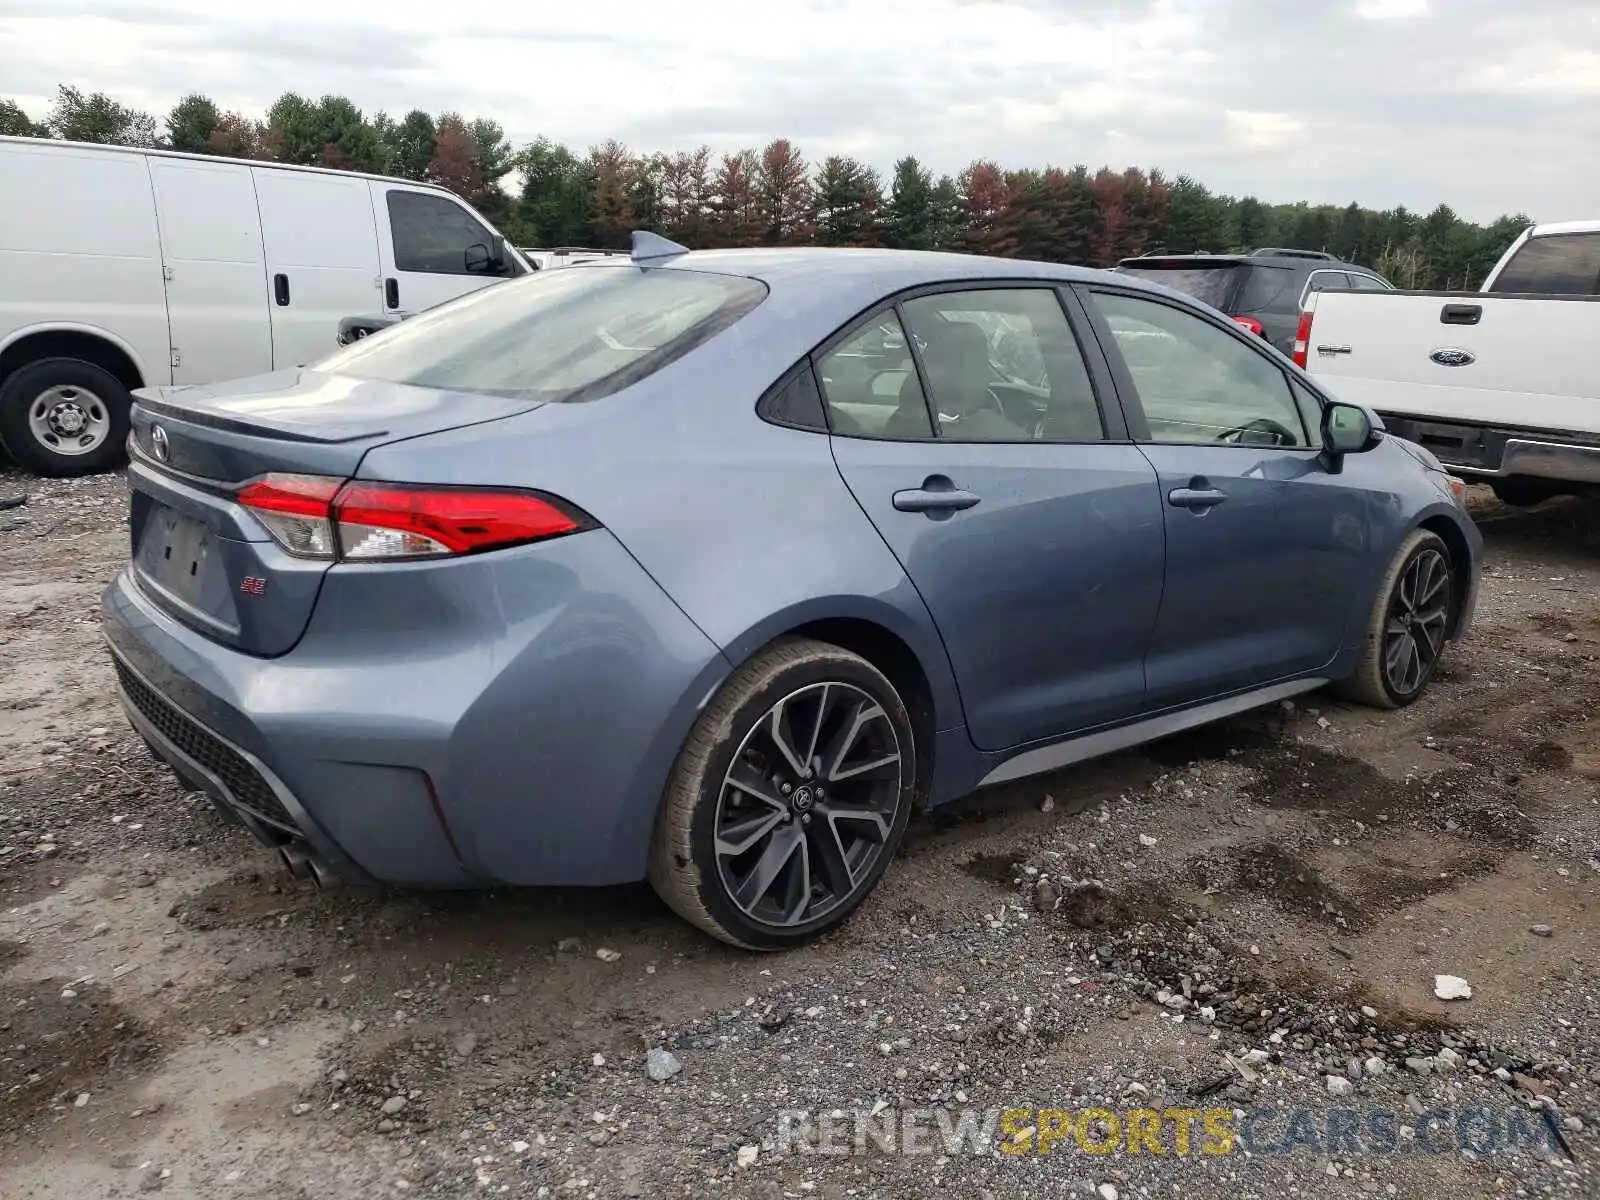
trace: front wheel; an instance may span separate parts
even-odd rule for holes
[[[903,836],[916,788],[916,745],[906,707],[890,680],[863,658],[841,648],[814,640],[792,639],[775,643],[733,673],[706,708],[686,741],[667,787],[656,826],[648,874],[654,888],[679,915],[719,939],[748,949],[775,950],[799,944],[842,922],[877,884]]]
[[[1439,536],[1421,528],[1409,535],[1399,548],[1377,591],[1357,660],[1357,671],[1338,688],[1351,699],[1378,708],[1393,709],[1409,705],[1422,695],[1434,675],[1445,646],[1455,598],[1455,585],[1448,548]]]
[[[23,468],[45,476],[83,476],[111,469],[121,460],[129,430],[131,397],[120,381],[102,367],[78,359],[61,357],[41,360],[18,369],[0,387],[0,444]]]

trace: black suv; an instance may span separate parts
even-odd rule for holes
[[[1176,289],[1207,303],[1263,337],[1287,355],[1291,354],[1302,310],[1312,292],[1335,289],[1394,290],[1391,284],[1372,270],[1343,262],[1325,252],[1263,247],[1246,254],[1158,253],[1122,260],[1114,270]]]

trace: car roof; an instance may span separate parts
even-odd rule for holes
[[[1533,226],[1530,237],[1538,237],[1600,232],[1600,219],[1589,219],[1537,224]]]
[[[919,287],[951,283],[1007,280],[1064,283],[1096,281],[1140,284],[1098,269],[1053,263],[946,252],[859,248],[795,247],[692,251],[648,263],[655,267],[745,276],[759,280],[793,300],[806,298],[808,293],[842,309],[860,310],[892,294]],[[605,269],[633,265],[631,258],[623,255],[590,263],[591,269]]]
[[[1199,266],[1262,266],[1280,270],[1299,270],[1308,275],[1320,270],[1348,271],[1382,279],[1377,270],[1348,261],[1330,258],[1311,258],[1294,255],[1230,254],[1195,253],[1191,254],[1154,254],[1122,259],[1117,265],[1118,272],[1143,265],[1150,266],[1194,265]]]

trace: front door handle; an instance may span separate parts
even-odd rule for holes
[[[1172,506],[1203,512],[1226,501],[1227,494],[1215,488],[1191,486],[1172,490],[1167,498]]]
[[[926,478],[920,488],[896,491],[892,498],[893,507],[899,511],[911,513],[923,513],[936,518],[973,507],[980,502],[980,496],[957,488],[947,476],[933,475]]]

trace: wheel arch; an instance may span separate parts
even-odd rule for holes
[[[0,342],[0,386],[14,372],[34,362],[59,357],[80,359],[105,369],[130,391],[145,386],[150,379],[149,370],[133,347],[120,337],[101,328],[75,323],[54,323],[29,326],[15,331]]]
[[[918,804],[924,804],[933,787],[937,734],[963,724],[959,696],[944,644],[924,611],[920,620],[897,605],[872,598],[836,597],[803,603],[775,614],[731,641],[723,650],[735,669],[774,642],[787,637],[802,637],[827,642],[859,655],[885,674],[904,700],[918,741]]]

